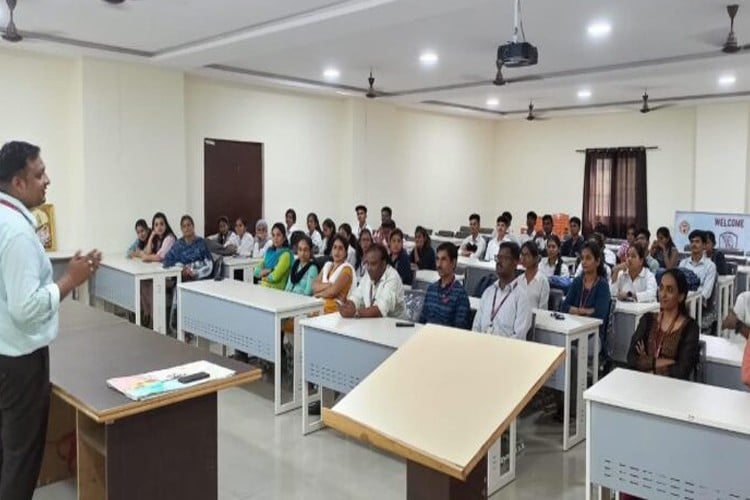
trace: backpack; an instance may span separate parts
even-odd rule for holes
[[[551,289],[556,289],[561,290],[566,295],[573,281],[570,277],[566,277],[554,275],[549,277],[549,284]]]

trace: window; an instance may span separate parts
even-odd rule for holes
[[[627,225],[633,223],[638,227],[646,227],[648,222],[647,209],[646,166],[646,152],[644,147],[631,148],[591,149],[586,150],[583,207],[582,211],[584,228],[593,229],[610,237],[625,238]]]

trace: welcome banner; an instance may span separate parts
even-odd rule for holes
[[[675,244],[679,250],[683,250],[685,246],[689,244],[688,234],[696,229],[713,231],[716,236],[717,247],[721,249],[741,250],[746,251],[750,250],[750,214],[741,214],[676,211],[673,237]]]

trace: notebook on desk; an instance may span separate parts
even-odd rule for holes
[[[226,378],[235,375],[234,371],[203,360],[190,363],[183,365],[142,374],[114,378],[107,380],[107,385],[121,393],[130,399],[137,401],[153,398],[158,396],[215,380]],[[208,375],[198,380],[187,382],[178,379],[203,372]]]

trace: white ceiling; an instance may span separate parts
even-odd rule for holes
[[[337,90],[361,97],[367,86],[367,76],[372,67],[378,91],[390,94],[379,99],[451,112],[467,109],[486,109],[477,114],[497,118],[501,113],[522,116],[531,99],[539,111],[573,114],[595,109],[638,109],[640,96],[646,88],[654,105],[668,101],[680,103],[750,94],[750,49],[730,56],[719,51],[730,26],[723,1],[707,0],[522,0],[525,37],[539,48],[539,64],[528,68],[503,70],[506,79],[532,75],[540,79],[492,86],[496,48],[512,35],[513,0],[243,0],[129,0],[117,7],[100,0],[18,0],[16,24],[29,38],[11,47],[49,52],[97,54],[110,57],[138,59],[189,71],[286,88],[290,85],[334,95]],[[750,0],[733,0],[741,6],[734,26],[740,44],[750,43]],[[610,22],[613,32],[603,39],[590,39],[585,28],[598,19]],[[419,53],[429,49],[440,55],[438,64],[427,69],[418,63]],[[325,67],[336,67],[342,74],[336,83],[327,82],[321,73]],[[718,76],[732,73],[737,82],[728,88],[717,85]],[[581,101],[576,92],[585,88],[593,95]],[[487,98],[499,99],[499,107],[488,108]],[[0,24],[5,24],[8,12],[0,8]],[[469,88],[449,88],[474,83]]]

